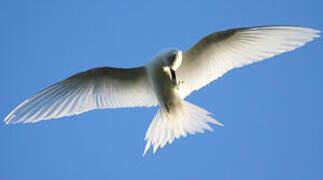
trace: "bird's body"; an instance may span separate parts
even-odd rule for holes
[[[150,125],[147,131],[145,139],[147,141],[144,153],[153,145],[153,152],[167,143],[172,143],[175,138],[184,137],[188,134],[202,133],[206,130],[212,130],[208,123],[223,125],[211,117],[209,112],[184,100],[188,95],[220,77],[231,69],[263,60],[299,47],[319,36],[319,31],[313,29],[293,26],[262,26],[256,27],[232,29],[211,34],[203,38],[191,48],[184,52],[172,49],[162,52],[152,59],[146,66],[127,69],[107,67],[97,68],[78,73],[40,92],[23,102],[4,119],[5,123],[34,122],[78,114],[94,109],[144,106],[148,107],[160,104],[160,108]]]
[[[157,98],[159,102],[160,106],[170,113],[170,111],[176,111],[176,107],[180,105],[180,97],[178,93],[178,87],[173,85],[173,82],[171,73],[171,69],[166,63],[165,65],[165,61],[167,57],[163,56],[158,56],[152,60],[146,67],[148,74],[148,76],[152,85]],[[172,50],[168,52],[170,52],[176,54],[182,52],[174,50]],[[180,57],[179,56],[181,62],[181,55]]]

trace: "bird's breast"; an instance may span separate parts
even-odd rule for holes
[[[173,86],[171,76],[170,68],[168,67],[157,67],[151,71],[150,75],[152,84],[153,84],[154,90],[161,106],[161,107],[166,109],[169,112],[173,110],[178,103],[179,97],[177,92],[177,88]]]

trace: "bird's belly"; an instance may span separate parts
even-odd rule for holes
[[[179,105],[180,101],[177,88],[173,86],[169,69],[165,69],[167,68],[163,69],[162,69],[156,72],[154,79],[154,86],[156,94],[158,98],[160,104],[163,109],[164,107],[166,111],[169,112],[170,112],[175,109]]]

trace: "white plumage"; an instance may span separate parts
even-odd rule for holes
[[[266,59],[279,54],[293,50],[318,37],[320,31],[308,28],[287,26],[261,26],[263,27],[241,28],[213,33],[205,37],[183,54],[183,65],[177,70],[178,79],[184,81],[184,82],[180,89],[180,94],[184,97],[188,96],[192,91],[197,90],[220,77],[230,70],[236,68]]]
[[[107,67],[102,67],[79,73],[53,85],[48,88],[43,90],[22,103],[7,116],[4,121],[7,123],[17,123],[22,122],[26,123],[31,122],[37,122],[41,120],[45,120],[79,114],[93,109],[112,108],[127,107],[148,106],[153,106],[158,104],[158,101],[150,85],[149,80],[144,67],[128,69],[113,68]]]
[[[183,100],[192,92],[197,90],[220,77],[229,70],[266,59],[285,52],[291,51],[320,36],[319,31],[309,28],[289,26],[262,26],[256,27],[232,29],[213,33],[205,37],[186,52],[175,50],[164,51],[150,61],[146,66],[128,69],[105,67],[92,69],[88,71],[79,73],[64,80],[38,93],[25,101],[12,111],[4,120],[6,124],[23,122],[25,123],[51,119],[78,114],[94,109],[127,107],[148,106],[160,105],[158,112],[148,128],[145,139],[147,141],[144,153],[153,145],[153,153],[160,147],[164,147],[166,143],[172,143],[175,138],[184,137],[188,134],[202,133],[206,130],[212,130],[208,123],[223,125],[211,117],[209,112]]]

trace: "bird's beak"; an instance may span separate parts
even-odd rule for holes
[[[171,68],[170,68],[172,80],[172,83],[174,87],[177,87],[178,84],[177,83],[176,75],[175,71]]]

